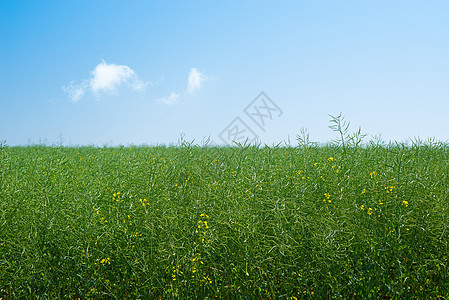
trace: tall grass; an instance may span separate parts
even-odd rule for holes
[[[36,298],[110,299],[135,298],[166,298],[171,299],[202,298],[307,298],[447,298],[449,294],[448,258],[449,226],[449,146],[443,143],[385,144],[373,142],[363,148],[348,140],[344,146],[338,140],[334,145],[318,146],[309,142],[304,131],[298,147],[201,147],[187,143],[177,147],[127,147],[105,148],[83,147],[0,147],[0,299]]]

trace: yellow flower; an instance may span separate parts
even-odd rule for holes
[[[211,284],[212,282],[210,278],[206,277],[203,276],[204,280],[201,281],[206,281],[206,284]]]
[[[371,215],[372,213],[372,208],[368,208],[368,214]]]
[[[393,186],[389,186],[385,187],[386,192],[389,193],[393,192],[393,191],[395,187]]]
[[[377,175],[377,172],[374,171],[370,173],[371,180],[372,179],[376,176],[374,175]]]
[[[340,171],[341,167],[342,166],[337,165],[333,165],[332,168],[337,170],[335,170],[336,172],[337,173]]]
[[[404,201],[401,202],[404,204],[407,208],[408,206],[408,202],[404,200]]]

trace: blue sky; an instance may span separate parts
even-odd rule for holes
[[[8,145],[26,145],[40,142],[57,143],[63,140],[65,145],[174,144],[185,133],[185,139],[199,143],[207,135],[217,144],[228,143],[232,138],[257,137],[261,143],[272,144],[290,139],[293,145],[301,127],[307,128],[313,141],[326,142],[337,136],[329,128],[329,114],[338,115],[341,111],[355,131],[360,126],[370,137],[381,134],[384,140],[402,141],[418,136],[422,139],[433,137],[441,141],[449,140],[449,12],[449,1],[152,1],[16,1],[2,0],[0,14],[0,140],[6,140]]]

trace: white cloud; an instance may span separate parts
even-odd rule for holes
[[[138,77],[134,70],[125,65],[108,64],[104,60],[99,64],[97,65],[93,71],[91,71],[91,77],[87,80],[83,80],[81,84],[77,84],[73,81],[62,88],[74,102],[78,102],[85,94],[89,89],[97,95],[101,92],[106,93],[116,92],[119,87],[123,85],[126,85],[130,87],[134,90],[144,90],[146,86],[151,83],[142,80]]]
[[[171,92],[169,96],[168,97],[164,97],[162,98],[156,99],[157,102],[161,102],[165,104],[171,105],[177,102],[177,101],[181,96],[181,94],[179,93]]]
[[[197,89],[200,89],[201,87],[202,82],[206,79],[202,73],[197,69],[195,68],[191,68],[188,78],[188,85],[187,90],[190,94],[191,93]]]
[[[132,77],[135,76],[135,72],[127,66],[123,65],[108,64],[103,60],[102,63],[98,64],[92,72],[92,78],[90,79],[90,83],[92,90],[96,93],[102,91],[115,91],[117,87],[126,82]]]
[[[196,90],[201,88],[202,82],[206,80],[207,78],[196,68],[191,68],[189,73],[188,76],[188,82],[186,91],[182,93],[171,92],[169,96],[160,98],[159,99],[155,99],[155,101],[160,102],[171,105],[177,102],[179,98],[183,97],[186,92],[188,93],[192,93]]]
[[[67,93],[72,101],[74,102],[78,102],[84,95],[87,88],[87,85],[85,81],[83,84],[77,84],[73,81],[72,81],[67,85],[62,87],[63,91]]]

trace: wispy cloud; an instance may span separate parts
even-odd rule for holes
[[[201,86],[202,82],[206,79],[202,73],[196,68],[191,68],[188,78],[188,84],[187,91],[190,93],[194,92],[196,90],[201,88]]]
[[[97,65],[93,71],[91,71],[91,77],[88,79],[84,79],[80,84],[72,80],[69,84],[62,87],[63,91],[67,93],[72,101],[77,102],[89,91],[92,91],[97,96],[101,93],[112,93],[117,92],[118,88],[124,85],[131,87],[134,90],[142,90],[151,83],[142,80],[138,77],[134,70],[125,65],[108,64],[104,60],[99,64]]]
[[[177,101],[181,96],[181,94],[179,93],[171,92],[169,96],[167,97],[163,97],[155,100],[158,102],[165,103],[163,104],[171,105],[177,102]]]
[[[85,92],[88,88],[88,84],[85,80],[84,82],[80,84],[76,84],[75,81],[71,81],[70,83],[62,87],[62,90],[67,93],[69,97],[72,101],[77,102],[84,96]]]
[[[126,86],[136,91],[144,90],[150,83],[139,78],[135,71],[126,65],[109,64],[103,60],[90,72],[90,77],[79,82],[72,81],[61,88],[73,102],[78,102],[89,93],[91,93],[98,97],[102,94],[109,94],[117,93],[120,87]],[[169,105],[175,104],[181,98],[187,94],[191,94],[202,88],[203,83],[207,78],[204,74],[197,69],[192,67],[188,73],[187,84],[186,88],[180,92],[176,92],[172,91],[168,96],[156,99],[155,101]]]
[[[159,102],[171,105],[175,103],[187,93],[191,94],[192,93],[197,90],[201,89],[202,85],[202,82],[206,80],[208,78],[196,68],[191,68],[189,73],[188,76],[187,87],[184,92],[177,93],[175,92],[171,92],[169,96],[160,98],[155,100]]]

